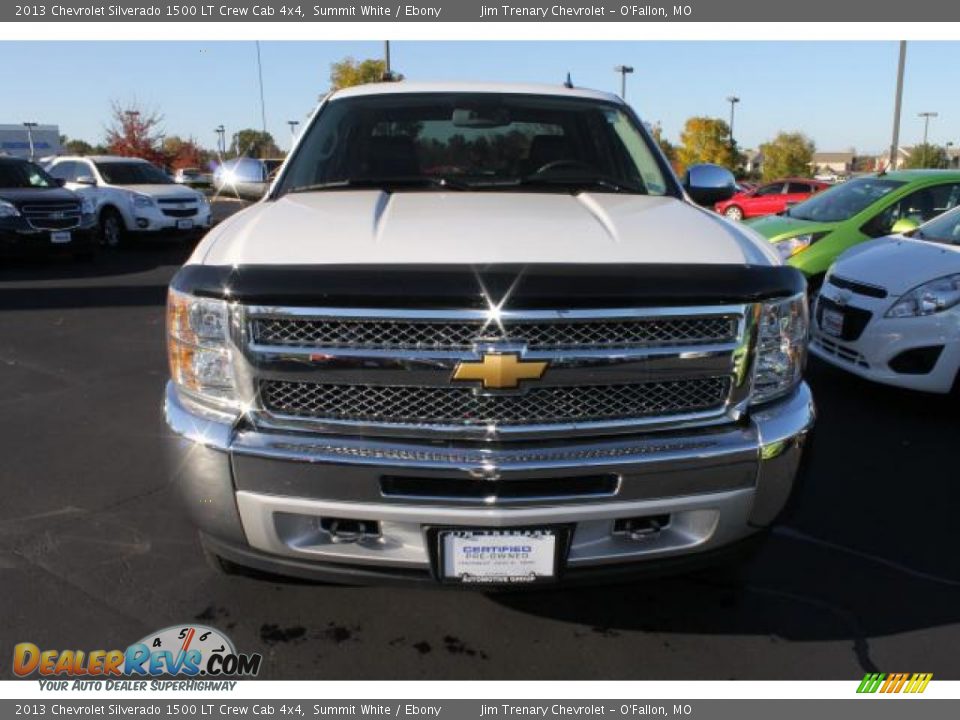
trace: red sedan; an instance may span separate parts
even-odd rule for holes
[[[715,211],[733,220],[776,214],[785,211],[788,206],[805,200],[813,194],[829,187],[828,183],[802,178],[787,178],[763,184],[749,191],[738,193],[729,199],[716,204]]]

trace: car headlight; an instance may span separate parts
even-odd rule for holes
[[[828,233],[807,233],[779,241],[775,243],[775,247],[779,253],[781,258],[785,262],[790,258],[807,249],[814,243]]]
[[[20,213],[14,205],[6,201],[0,200],[0,218],[12,218],[19,217]]]
[[[755,404],[769,401],[792,391],[800,381],[805,366],[809,317],[806,293],[801,293],[789,298],[765,302],[761,307],[757,331],[758,335],[751,401]]]
[[[224,408],[232,408],[238,405],[231,347],[229,340],[230,328],[229,324],[230,312],[226,301],[192,296],[171,289],[168,294],[167,315],[168,355],[172,380],[178,388],[196,399]]]
[[[141,193],[133,193],[131,197],[131,202],[135,208],[145,208],[154,206],[155,203],[152,197]]]
[[[885,316],[891,318],[919,317],[934,314],[952,307],[960,303],[960,274],[955,274],[936,279],[912,289],[906,293],[886,312]]]

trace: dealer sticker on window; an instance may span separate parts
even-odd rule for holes
[[[459,530],[444,532],[441,536],[443,555],[443,573],[445,578],[458,579],[465,583],[518,583],[531,582],[554,577],[556,565],[557,537],[553,531],[545,530],[521,531],[478,531]]]

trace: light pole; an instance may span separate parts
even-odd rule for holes
[[[24,122],[23,124],[26,129],[29,148],[30,160],[35,160],[35,150],[32,129],[38,126],[38,123],[34,122]]]
[[[384,47],[385,76],[389,77],[391,73],[391,63],[390,44],[390,40],[384,40]]]
[[[731,149],[734,146],[734,131],[735,109],[735,105],[740,102],[740,98],[732,94],[725,99],[730,103],[730,113],[729,136]]]
[[[904,74],[907,41],[900,41],[899,54],[896,88],[892,139],[891,143],[889,164],[890,170],[896,170],[899,148],[899,140]]]
[[[615,66],[614,71],[621,74],[621,90],[620,94],[621,98],[625,100],[626,94],[626,76],[633,73],[635,69],[631,66],[623,65]]]
[[[918,113],[918,117],[924,118],[923,152],[922,161],[922,167],[926,168],[927,154],[927,147],[929,124],[930,119],[938,117],[938,112],[927,112]]]
[[[225,126],[222,124],[214,129],[218,136],[218,150],[221,157],[225,154],[226,150],[225,141]]]
[[[291,149],[296,137],[296,128],[301,122],[297,120],[288,120],[287,123],[290,127],[291,135]]]

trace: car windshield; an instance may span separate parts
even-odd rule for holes
[[[669,175],[646,133],[620,105],[597,100],[543,96],[484,93],[400,93],[335,99],[326,105],[301,141],[275,193],[363,187],[424,190],[530,190],[557,192],[591,191],[641,193],[654,195],[675,194]]]
[[[141,162],[105,161],[95,163],[98,170],[107,183],[117,185],[137,185],[160,184],[171,184],[171,179],[158,168],[150,163]]]
[[[960,245],[960,212],[955,211],[944,214],[925,224],[914,232],[914,237],[928,241],[954,245]]]
[[[27,161],[15,161],[11,162],[0,162],[0,188],[10,189],[19,188],[48,188],[57,187],[56,181],[37,165]]]
[[[813,196],[809,199],[790,208],[786,213],[789,217],[802,220],[824,222],[838,222],[846,220],[856,215],[897,188],[906,183],[882,177],[864,177],[850,180],[840,185],[834,186]]]

